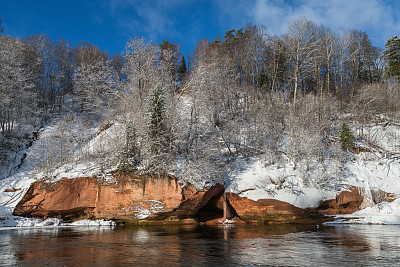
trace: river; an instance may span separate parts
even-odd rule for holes
[[[346,225],[330,226],[300,225],[263,225],[215,226],[181,225],[179,226],[138,226],[110,228],[90,228],[86,227],[64,228],[16,229],[0,230],[0,266],[161,266],[322,266],[400,266],[400,225]]]

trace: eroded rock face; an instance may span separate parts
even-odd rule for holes
[[[232,193],[227,193],[227,202],[241,218],[250,221],[256,220],[265,222],[296,223],[310,223],[316,220],[326,220],[325,214],[331,215],[342,214],[350,214],[367,207],[385,201],[391,202],[396,199],[394,195],[380,190],[376,191],[372,190],[367,191],[363,188],[351,186],[347,190],[340,192],[335,199],[327,200],[323,202],[316,208],[301,209],[288,203],[272,199],[261,199],[256,201],[245,198]]]
[[[67,219],[86,218],[123,220],[128,223],[130,219],[163,220],[178,220],[194,218],[201,222],[221,220],[235,218],[239,220],[278,223],[310,223],[317,219],[327,220],[324,214],[349,214],[359,210],[370,204],[395,200],[395,195],[380,191],[370,191],[366,192],[364,188],[352,187],[339,193],[336,198],[322,202],[318,208],[302,209],[285,202],[273,199],[261,199],[256,201],[230,193],[226,193],[226,201],[224,201],[224,187],[220,184],[215,185],[207,190],[199,191],[189,185],[182,187],[174,176],[154,178],[129,175],[120,175],[115,178],[115,181],[107,183],[94,177],[85,177],[73,179],[63,179],[57,182],[49,183],[45,181],[34,182],[14,210],[14,215],[43,218],[52,217]]]
[[[317,209],[321,213],[333,215],[340,214],[350,214],[364,208],[369,207],[384,201],[391,202],[396,199],[394,195],[390,193],[385,192],[381,190],[372,190],[367,192],[364,188],[354,187],[356,186],[350,186],[347,191],[343,191],[338,194],[336,198],[337,199],[327,200],[321,203]]]
[[[321,203],[317,209],[321,213],[332,215],[339,214],[350,214],[355,212],[359,210],[361,206],[365,199],[365,192],[360,188],[352,186],[348,191],[343,191],[338,194],[335,199],[327,200]]]
[[[306,212],[302,209],[285,202],[273,199],[261,199],[257,201],[252,200],[245,197],[241,197],[236,194],[232,193],[226,193],[227,200],[229,205],[233,208],[237,215],[246,220],[250,220],[284,222],[295,222],[301,217],[306,216]]]
[[[375,204],[378,204],[385,201],[388,202],[393,202],[396,198],[396,196],[392,193],[388,193],[384,191],[380,190],[372,190],[371,193],[372,199]]]
[[[155,218],[162,215],[183,218],[194,216],[211,198],[223,191],[223,185],[212,186],[209,190],[202,192],[189,185],[182,187],[176,178],[171,176],[156,178],[124,175],[116,178],[115,182],[107,183],[94,177],[85,177],[73,179],[65,179],[52,183],[41,181],[34,182],[14,210],[15,215],[40,218],[53,217],[66,219],[83,217],[96,218],[116,219],[133,218],[137,219],[150,218]]]

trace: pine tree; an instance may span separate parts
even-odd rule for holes
[[[161,136],[165,127],[165,111],[166,111],[163,93],[163,90],[158,86],[153,92],[150,99],[150,107],[149,105],[150,118],[151,118],[149,127],[150,133],[151,138],[155,138]]]
[[[153,91],[150,98],[149,105],[149,113],[150,117],[149,128],[149,149],[148,153],[149,167],[154,171],[158,171],[166,168],[165,164],[168,159],[169,143],[170,137],[166,114],[166,104],[164,98],[164,92],[161,86],[157,86]]]
[[[341,146],[342,150],[346,151],[353,148],[354,146],[353,142],[354,138],[353,134],[348,126],[344,121],[341,127],[340,136]]]
[[[137,145],[136,129],[135,129],[131,123],[128,123],[126,127],[125,138],[125,144],[123,148],[122,149],[120,156],[120,160],[118,168],[121,171],[126,172],[135,171],[140,162],[140,151]]]
[[[385,47],[386,48],[384,52],[383,53],[383,57],[387,63],[386,72],[389,76],[392,76],[399,80],[400,80],[400,39],[396,36],[394,36],[387,40]]]
[[[178,77],[181,82],[185,79],[187,72],[186,62],[184,56],[182,58],[181,64],[177,71],[178,73]]]
[[[1,27],[2,22],[2,18],[0,18],[0,36],[3,32],[4,31],[4,27],[2,25]]]

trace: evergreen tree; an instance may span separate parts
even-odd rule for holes
[[[181,82],[185,79],[187,72],[186,62],[184,56],[182,58],[181,64],[178,69],[177,71],[178,73],[178,78]]]
[[[169,143],[170,137],[166,114],[166,104],[164,98],[164,92],[161,86],[157,86],[153,91],[151,95],[149,101],[149,113],[150,117],[149,128],[149,149],[148,153],[147,158],[151,171],[160,171],[166,168],[166,162],[168,161]]]
[[[235,40],[235,36],[236,30],[234,29],[230,29],[232,30],[227,31],[224,37],[225,38],[225,42],[228,43],[233,42]]]
[[[140,162],[139,158],[140,156],[140,151],[137,145],[136,129],[135,129],[131,123],[128,123],[126,127],[125,138],[125,144],[121,152],[120,156],[120,160],[118,168],[121,171],[126,172],[131,171],[135,171]]]
[[[385,51],[383,52],[383,56],[388,65],[387,65],[386,69],[386,73],[390,76],[392,76],[399,80],[400,80],[400,39],[396,36],[394,36],[387,40],[386,44],[385,45]]]
[[[352,149],[354,146],[353,142],[354,138],[353,134],[348,126],[344,121],[341,127],[340,136],[341,146],[342,150],[347,151],[348,149]]]
[[[1,27],[2,22],[2,18],[0,18],[0,36],[3,32],[4,31],[4,27],[2,25]]]
[[[150,104],[149,108],[150,116],[151,117],[149,131],[150,129],[150,134],[151,138],[155,138],[161,136],[165,128],[165,112],[166,110],[163,91],[159,85],[153,92],[150,98]]]

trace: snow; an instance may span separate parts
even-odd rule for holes
[[[35,170],[38,165],[37,159],[38,155],[35,153],[40,147],[44,143],[40,141],[46,140],[56,130],[57,119],[54,119],[44,128],[40,131],[39,138],[30,148],[25,151],[21,151],[20,153],[26,152],[26,157],[21,166],[15,173],[9,176],[4,179],[0,180],[0,208],[1,216],[11,215],[13,209],[22,198],[25,193],[33,182],[36,181],[35,176]],[[14,192],[5,192],[6,189],[21,189]]]
[[[396,200],[390,203],[386,202],[382,202],[372,207],[368,207],[352,214],[344,215],[340,215],[336,216],[336,220],[335,221],[324,223],[327,224],[343,224],[341,223],[350,224],[386,224],[384,225],[393,224],[400,224],[400,199],[396,199]]]
[[[280,159],[271,162],[266,155],[259,155],[251,158],[237,157],[229,166],[220,180],[225,182],[226,192],[232,192],[256,201],[260,199],[274,199],[286,202],[301,208],[316,207],[322,201],[335,198],[337,194],[351,186],[365,187],[366,197],[371,200],[371,191],[383,190],[400,197],[400,126],[375,125],[368,131],[370,142],[359,141],[358,145],[370,148],[372,152],[362,152],[357,155],[351,153],[351,159],[344,163],[331,159],[320,162],[315,160],[294,163],[284,154]],[[45,176],[49,177],[49,181],[55,181],[64,177],[69,178],[96,176],[110,181],[113,177],[108,174],[117,166],[107,166],[104,162],[100,163],[87,155],[96,155],[105,158],[109,155],[115,155],[117,145],[125,131],[125,124],[114,122],[104,129],[97,121],[85,122],[84,129],[80,120],[71,120],[69,127],[77,141],[73,145],[71,153],[75,160],[58,166],[54,169],[38,172],[38,167],[43,159],[39,152],[55,146],[54,137],[60,134],[66,114],[62,114],[52,120],[40,130],[39,137],[29,149],[18,152],[14,157],[21,159],[27,154],[20,167],[12,166],[1,173],[8,173],[7,177],[0,180],[0,222],[2,226],[21,227],[40,227],[62,225],[57,219],[43,221],[12,216],[12,211],[33,182]],[[391,203],[381,203],[346,217],[339,217],[337,221],[361,223],[399,223],[399,201]],[[176,169],[174,172],[179,178],[182,184],[189,182],[198,188],[203,188],[217,177],[210,169],[195,169],[199,166],[190,166],[183,172],[185,158],[175,160]],[[149,210],[139,205],[130,207],[129,211],[133,211],[138,219],[143,219],[164,209],[163,203],[150,200]],[[188,120],[190,116],[191,100],[187,97],[182,97],[179,107],[184,119]],[[80,225],[102,225],[110,222],[86,221]],[[14,189],[16,192],[5,192],[6,189]],[[192,171],[194,179],[187,179]],[[352,216],[360,218],[348,220]],[[203,177],[210,177],[209,182]]]
[[[2,227],[17,227],[21,228],[30,227],[42,227],[55,226],[59,226],[62,220],[58,219],[48,219],[44,220],[28,218],[23,218],[15,216],[11,216],[13,217],[5,217],[3,221],[2,219],[0,226],[0,230]]]
[[[100,126],[98,122],[93,121],[92,126],[84,130],[88,133],[82,138],[88,140],[88,142],[80,147],[75,149],[74,156],[75,160],[72,162],[68,162],[51,171],[51,175],[47,174],[44,172],[36,173],[35,176],[38,177],[50,176],[49,181],[56,181],[62,178],[90,177],[95,176],[110,180],[110,175],[106,175],[115,169],[115,166],[107,166],[106,162],[99,162],[99,157],[105,158],[110,154],[116,155],[116,145],[121,138],[121,134],[124,134],[125,130],[124,125],[117,122],[113,123],[110,127],[104,130],[100,131]],[[48,126],[45,132],[49,135],[54,135],[54,132],[47,133]],[[92,155],[91,159],[89,159],[88,155]]]
[[[65,226],[63,225],[68,226],[105,226],[112,227],[116,226],[116,223],[112,221],[108,220],[108,221],[102,219],[100,220],[84,220],[76,221],[72,223],[67,224],[65,223],[61,225]]]
[[[248,198],[255,201],[264,198],[280,200],[301,208],[316,207],[321,200],[330,199],[336,197],[336,192],[312,187],[307,187],[304,183],[298,170],[295,170],[293,164],[286,164],[283,168],[276,164],[265,166],[259,158],[254,158],[248,163],[243,159],[239,159],[236,168],[228,179],[228,183],[225,191],[239,194],[239,196]]]
[[[83,220],[77,221],[70,223],[65,223],[60,219],[54,218],[50,218],[45,220],[29,218],[25,218],[14,216],[10,217],[7,217],[2,220],[0,224],[0,230],[5,229],[10,229],[10,227],[19,228],[32,228],[55,227],[80,227],[84,226],[93,227],[114,227],[116,226],[115,222],[111,221],[101,220]]]
[[[295,164],[284,155],[281,163],[266,164],[262,156],[246,159],[240,158],[236,159],[233,169],[228,175],[226,186],[227,192],[232,192],[256,201],[265,198],[280,200],[301,208],[316,207],[322,201],[335,198],[337,194],[351,186],[361,187],[365,189],[366,197],[371,200],[371,192],[380,190],[400,196],[400,161],[398,156],[400,152],[400,126],[374,126],[371,131],[374,141],[379,145],[371,147],[372,152],[363,152],[351,155],[352,159],[342,165],[338,162],[331,160],[322,163],[318,162],[311,162],[311,167],[306,173],[300,164]]]
[[[153,200],[143,200],[143,202],[148,202],[150,207],[147,209],[140,205],[136,205],[133,207],[128,208],[126,211],[127,212],[130,210],[132,210],[135,215],[134,216],[138,219],[144,219],[148,217],[152,214],[160,212],[165,211],[165,203],[159,201]]]
[[[116,224],[114,222],[108,221],[89,221],[87,220],[70,224],[63,223],[58,219],[50,219],[44,220],[23,218],[11,215],[13,210],[29,188],[31,184],[42,177],[51,175],[49,180],[55,181],[64,177],[70,178],[83,177],[89,177],[95,175],[106,179],[110,177],[101,172],[98,164],[94,162],[83,161],[79,163],[69,163],[57,168],[50,173],[40,172],[37,171],[42,159],[40,154],[44,147],[50,150],[50,147],[55,145],[52,141],[59,133],[62,120],[67,114],[63,114],[53,119],[43,128],[39,132],[38,140],[34,142],[31,147],[20,151],[20,159],[26,152],[26,156],[20,167],[12,174],[0,181],[0,227],[36,227],[59,226],[80,226],[84,225],[91,226],[103,226]],[[94,135],[98,132],[99,124],[94,121],[91,125],[85,128],[85,136],[80,137],[84,139],[90,139],[89,137]],[[99,134],[95,139],[102,138],[102,140],[109,140],[103,135],[107,135],[110,138],[114,138],[120,126],[118,124],[106,131]],[[84,149],[96,150],[92,140]],[[72,124],[70,128],[75,129],[79,129],[78,124]],[[14,192],[5,192],[6,189],[12,189],[17,190]],[[75,151],[85,151],[77,147]],[[77,157],[81,156],[76,152]]]
[[[366,134],[368,139],[369,137],[374,144],[375,144],[375,148],[376,152],[382,153],[384,149],[387,154],[393,153],[394,154],[400,154],[400,126],[391,125],[389,126],[377,125],[369,128],[367,133],[364,133],[365,136]]]
[[[400,195],[400,161],[393,159],[380,159],[371,161],[363,160],[363,155],[361,155],[351,162],[349,162],[345,165],[346,169],[346,183],[356,186],[361,187],[368,189],[380,189],[384,191]]]

